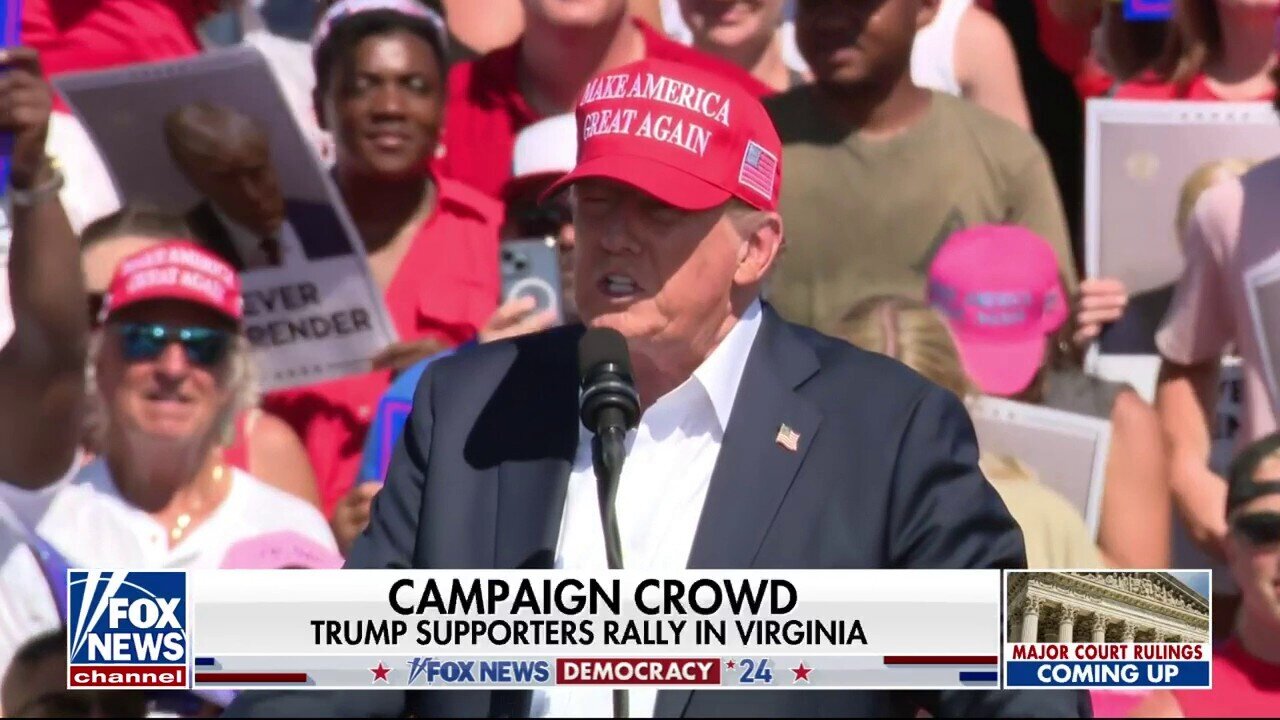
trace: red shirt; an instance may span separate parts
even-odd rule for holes
[[[1280,707],[1280,665],[1272,664],[1249,655],[1234,637],[1213,650],[1212,690],[1173,690],[1184,717],[1276,717]]]
[[[498,234],[502,219],[500,204],[455,181],[440,179],[436,209],[417,234],[384,295],[390,316],[403,342],[432,337],[453,346],[472,339],[497,308],[499,295]],[[315,471],[324,512],[331,517],[336,504],[355,482],[365,436],[378,400],[390,383],[391,373],[385,370],[274,393],[266,398],[264,408],[286,420],[301,437]]]
[[[1052,63],[1069,76],[1074,76],[1078,71],[1083,60],[1089,52],[1091,43],[1091,30],[1061,22],[1048,6],[1048,0],[1036,0],[1036,13],[1038,41],[1044,54]]]
[[[518,72],[520,45],[518,41],[513,45],[493,51],[477,59],[455,65],[449,73],[445,124],[442,139],[444,154],[436,166],[439,172],[497,197],[511,174],[515,137],[519,131],[542,118],[528,103],[519,89]],[[668,39],[640,20],[633,22],[643,35],[646,57],[686,63],[739,81],[758,97],[770,96],[774,91],[737,66]]]
[[[1121,85],[1115,94],[1115,98],[1141,100],[1185,100],[1220,101],[1224,99],[1216,94],[1209,85],[1204,74],[1197,75],[1190,83],[1179,85],[1163,81],[1149,71],[1140,76]],[[1272,100],[1275,96],[1274,88],[1270,91],[1250,100]]]
[[[23,0],[21,30],[23,43],[40,51],[43,70],[50,76],[70,71],[100,69],[129,64],[190,56],[201,52],[195,26],[218,7],[218,0]]]
[[[1090,98],[1108,96],[1116,82],[1114,77],[1108,73],[1094,57],[1090,56],[1084,59],[1073,79],[1077,92],[1081,99],[1086,101]]]

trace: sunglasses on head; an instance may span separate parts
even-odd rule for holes
[[[553,200],[546,203],[532,205],[517,212],[514,218],[517,236],[522,237],[538,237],[557,236],[563,227],[573,221],[571,210],[567,203],[559,200]]]
[[[149,361],[158,358],[171,343],[180,343],[191,363],[207,367],[216,365],[226,356],[232,340],[231,333],[224,330],[196,326],[174,327],[151,323],[126,323],[115,327],[122,340],[121,346],[124,357],[131,362]]]
[[[1238,515],[1231,523],[1233,530],[1254,546],[1265,546],[1280,543],[1280,512],[1270,511],[1261,511]]]

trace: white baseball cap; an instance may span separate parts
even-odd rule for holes
[[[512,176],[503,192],[509,198],[516,189],[529,181],[539,179],[553,180],[568,173],[575,167],[577,158],[577,133],[576,118],[572,112],[546,118],[529,126],[517,134],[513,154]]]

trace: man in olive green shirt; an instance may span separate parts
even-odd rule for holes
[[[829,333],[848,309],[869,295],[888,293],[924,298],[925,273],[935,252],[952,232],[973,224],[998,223],[1021,224],[1050,241],[1057,254],[1069,292],[1077,287],[1063,210],[1045,153],[1035,138],[1017,126],[965,100],[919,88],[910,81],[910,58],[915,32],[930,22],[940,0],[799,0],[796,19],[797,41],[817,80],[765,101],[784,144],[785,183],[781,199],[787,245],[769,288],[769,299],[787,318]]]

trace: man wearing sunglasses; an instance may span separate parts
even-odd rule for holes
[[[283,531],[297,532],[330,550],[337,550],[327,523],[316,507],[235,467],[217,449],[236,418],[253,399],[249,347],[241,332],[242,304],[238,274],[226,262],[190,241],[167,241],[124,258],[116,269],[103,302],[102,326],[89,351],[89,443],[100,454],[67,483],[40,497],[16,497],[10,504],[16,515],[74,567],[185,568],[220,567],[230,546],[249,537]]]
[[[1280,433],[1273,433],[1250,445],[1236,458],[1229,470],[1226,519],[1228,527],[1224,547],[1232,575],[1241,590],[1242,600],[1231,637],[1213,651],[1213,689],[1201,691],[1159,691],[1148,697],[1131,716],[1140,717],[1275,717],[1280,706]]]

